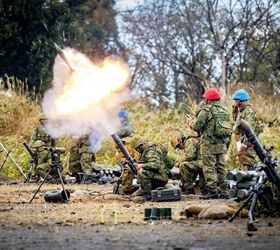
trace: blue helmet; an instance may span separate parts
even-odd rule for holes
[[[122,118],[120,117],[127,118],[128,116],[128,112],[125,110],[120,110],[118,113],[118,117],[119,117]]]
[[[234,95],[233,93],[232,99],[235,100],[246,101],[250,99],[250,97],[247,91],[243,89],[238,89],[240,90],[235,91]]]

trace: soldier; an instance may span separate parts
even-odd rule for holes
[[[219,197],[218,192],[224,194],[226,190],[226,186],[225,177],[226,173],[225,164],[225,158],[232,131],[231,125],[229,119],[229,113],[220,103],[221,96],[218,90],[213,88],[210,88],[205,91],[203,97],[207,103],[200,109],[192,126],[193,129],[201,135],[201,155],[203,166],[202,166],[208,192],[206,195],[202,196],[203,199],[214,199]]]
[[[137,173],[138,171],[137,177],[140,184],[140,189],[136,191],[133,195],[143,195],[145,199],[150,200],[151,190],[155,189],[159,187],[163,187],[167,184],[170,174],[170,170],[166,166],[164,162],[164,158],[162,150],[158,147],[157,147],[155,143],[147,142],[139,137],[134,137],[131,143],[131,146],[140,153],[140,157],[137,166]]]
[[[55,146],[54,143],[55,142],[53,138],[46,132],[44,127],[47,123],[47,119],[45,115],[43,113],[39,118],[40,124],[35,127],[31,136],[30,145],[31,147],[36,142],[34,141],[40,140],[43,142],[46,147]]]
[[[93,164],[96,160],[95,153],[91,152],[90,147],[90,142],[89,137],[90,136],[87,135],[80,137],[76,142],[71,148],[70,150],[69,165],[69,169],[72,174],[76,176],[77,180],[77,182],[81,182],[81,177],[78,173],[88,173],[86,174],[92,173],[93,169]]]
[[[117,134],[122,140],[122,142],[126,147],[132,156],[133,158],[137,158],[138,154],[129,144],[129,137],[133,136],[134,130],[134,129],[131,123],[129,122],[128,113],[126,110],[122,109],[118,112],[118,116],[120,120],[120,128],[118,132],[117,130]],[[116,155],[120,165],[123,167],[123,175],[121,188],[120,193],[123,194],[130,194],[135,191],[136,187],[132,187],[132,183],[135,176],[135,174],[133,173],[128,165],[125,158],[118,147],[116,147],[117,152]],[[126,138],[126,140],[123,139]]]
[[[37,140],[33,145],[33,149],[36,154],[37,152],[37,158],[38,162],[35,170],[35,174],[38,180],[40,180],[40,178],[44,179],[50,169],[52,161],[51,160],[51,154],[43,141],[39,140]],[[50,173],[50,174],[46,180],[46,181],[50,181],[53,177],[54,179],[58,178],[58,174],[56,170],[54,168]]]
[[[202,168],[202,163],[200,153],[200,138],[196,135],[191,134],[187,135],[180,135],[175,146],[175,150],[176,148],[184,150],[185,156],[185,161],[176,163],[178,164],[180,176],[181,181],[180,186],[183,194],[189,195],[191,194],[195,194],[194,185],[193,186],[198,174],[199,176],[199,181],[200,189],[202,194],[206,194],[207,192],[205,181]]]
[[[247,101],[249,101],[250,97],[247,91],[243,89],[239,89],[233,94],[232,98],[234,102],[233,109],[233,120],[236,121],[236,125],[239,123],[240,119],[246,120],[258,136],[259,132],[257,128],[256,115],[251,104]],[[246,170],[251,170],[257,162],[257,157],[254,150],[250,145],[245,135],[240,133],[236,128],[234,132],[236,142],[238,146],[237,150],[238,152],[238,156],[239,162],[241,166],[241,169]]]
[[[134,132],[134,129],[131,123],[129,122],[128,113],[126,110],[123,109],[118,112],[118,116],[120,120],[120,128],[118,132],[117,133],[118,136],[122,139],[126,137],[132,136]]]
[[[123,169],[123,173],[121,187],[119,191],[120,194],[129,195],[133,193],[134,191],[138,189],[138,187],[131,185],[133,184],[133,180],[136,176],[131,170],[127,162],[126,163],[126,158],[124,157],[122,153],[118,147],[116,147],[117,150],[116,157],[119,163],[122,167]],[[122,140],[122,142],[130,154],[133,159],[139,159],[139,153],[133,148],[132,147],[130,142],[131,140],[131,138],[127,138],[126,140]]]

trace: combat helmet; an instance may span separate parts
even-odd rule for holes
[[[117,113],[119,118],[128,118],[128,112],[124,109],[122,109]]]
[[[206,90],[203,95],[203,98],[207,100],[220,100],[221,98],[220,92],[216,89],[214,88],[210,88]]]
[[[234,95],[233,93],[232,99],[235,100],[246,101],[250,99],[250,97],[247,91],[243,89],[238,89],[240,90],[235,91]]]
[[[136,137],[133,137],[130,144],[131,144],[132,148],[136,149],[137,148],[141,145],[147,143],[147,140],[139,136],[134,136]]]
[[[44,146],[45,144],[42,140],[38,140],[34,142],[33,147],[34,148],[38,148]]]
[[[39,121],[43,120],[47,120],[48,119],[46,115],[43,113],[39,116]]]

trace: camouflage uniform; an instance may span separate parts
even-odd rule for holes
[[[239,141],[247,146],[247,148],[242,151],[238,152],[238,157],[241,169],[246,170],[251,170],[253,167],[257,162],[257,156],[254,150],[250,145],[246,136],[239,133],[238,129],[234,129],[235,138],[235,142]],[[260,133],[257,130],[256,115],[253,109],[252,110],[252,105],[247,103],[243,103],[240,107],[236,108],[234,108],[233,113],[233,120],[237,122],[235,123],[238,124],[240,120],[241,119],[246,120],[250,125],[257,135]]]
[[[153,143],[144,143],[143,146],[143,151],[138,162],[142,164],[142,169],[138,173],[138,181],[139,179],[142,194],[150,194],[152,190],[158,187],[162,187],[166,185],[169,179],[170,171],[167,167],[164,162],[164,156],[162,150]]]
[[[34,142],[34,145],[38,144],[40,141],[42,146],[35,148],[34,151],[37,152],[37,165],[35,171],[35,175],[36,175],[41,178],[45,178],[51,166],[52,161],[51,160],[51,154],[48,149],[48,148],[45,147],[43,142],[39,140],[37,140],[35,144]],[[57,173],[54,168],[50,173],[50,175],[48,179],[51,179],[51,177],[56,178],[58,177],[58,173]]]
[[[123,167],[123,171],[122,182],[121,188],[124,193],[130,193],[132,187],[133,179],[134,179],[136,175],[132,172],[130,168],[126,162],[126,158],[123,155],[119,148],[116,145],[116,149],[117,151],[116,156],[117,160],[122,167]],[[123,143],[130,154],[132,158],[137,160],[139,158],[139,154],[136,150],[132,148],[129,142],[129,140],[122,140]]]
[[[193,184],[198,174],[200,179],[200,183],[199,183],[202,194],[206,194],[207,192],[205,181],[202,168],[202,163],[200,153],[200,142],[199,137],[195,136],[188,136],[184,142],[185,161],[180,163],[179,166],[180,175],[181,181],[181,187],[182,191],[192,190],[194,194],[193,185]]]
[[[134,132],[134,127],[133,129],[132,123],[131,125],[128,119],[123,119],[125,120],[121,121],[121,126],[118,132],[117,133],[117,134],[121,139],[127,137],[131,136]]]
[[[90,149],[90,145],[89,136],[83,136],[78,139],[78,141],[71,147],[70,151],[69,164],[69,170],[73,173],[71,174],[86,173],[91,173],[92,171],[92,163],[95,162],[95,155]]]
[[[45,146],[48,147],[52,146],[52,140],[53,140],[50,135],[46,132],[42,124],[39,124],[39,125],[35,127],[31,136],[30,144],[31,148],[35,142],[35,141],[40,140],[43,142],[44,142]]]
[[[215,136],[216,124],[216,117],[223,115],[223,119],[229,121],[229,115],[226,109],[222,107],[219,101],[210,101],[209,104],[205,105],[198,113],[196,118],[192,126],[194,130],[198,132],[201,136],[201,152],[202,164],[203,172],[208,190],[212,193],[225,192],[226,188],[226,183],[225,154],[226,154],[229,141],[229,137],[221,138]]]

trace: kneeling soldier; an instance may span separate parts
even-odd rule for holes
[[[37,158],[38,162],[35,170],[35,174],[37,177],[39,181],[40,179],[41,178],[45,178],[51,166],[51,155],[49,151],[45,146],[44,142],[40,140],[38,140],[34,142],[33,147],[34,152],[37,153]],[[51,176],[49,176],[50,178],[48,179],[51,179]]]
[[[141,138],[136,137],[132,139],[131,145],[134,149],[140,153],[140,157],[136,167],[138,172],[137,177],[140,184],[140,189],[136,191],[133,195],[143,195],[146,199],[150,199],[151,190],[155,189],[159,187],[164,187],[167,183],[170,175],[170,171],[164,162],[164,156],[162,150],[154,143],[148,142]]]
[[[207,190],[203,173],[202,166],[202,162],[200,154],[200,148],[199,137],[194,135],[180,135],[177,141],[177,145],[174,147],[179,149],[184,150],[185,156],[185,161],[175,164],[179,166],[180,177],[181,181],[180,186],[183,194],[189,195],[190,194],[195,194],[194,183],[199,174],[199,183],[200,189],[202,194],[206,194]]]
[[[70,150],[69,165],[69,170],[70,170],[72,174],[76,176],[78,182],[82,181],[81,180],[79,174],[80,173],[88,173],[86,174],[92,173],[93,167],[92,165],[95,161],[95,155],[90,149],[90,145],[89,136],[86,135],[79,138],[77,142],[73,145],[72,146]]]

